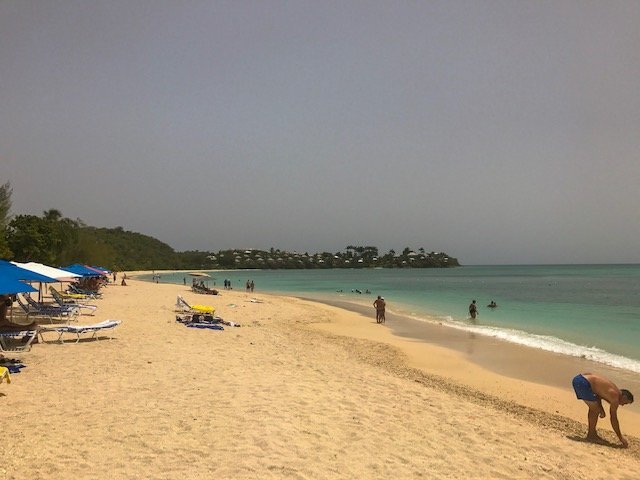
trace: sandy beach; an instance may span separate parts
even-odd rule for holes
[[[622,408],[619,413],[622,431],[630,441],[630,449],[620,449],[607,417],[599,422],[600,434],[612,443],[603,446],[585,442],[586,406],[575,398],[568,375],[593,367],[580,359],[562,358],[484,340],[459,338],[432,325],[430,342],[418,339],[409,331],[397,331],[392,314],[385,326],[377,325],[372,316],[302,299],[239,291],[223,291],[217,296],[195,295],[184,286],[128,280],[128,286],[107,286],[94,316],[82,316],[78,323],[89,324],[112,318],[124,322],[109,337],[58,344],[53,333],[20,357],[28,367],[12,377],[12,384],[0,384],[0,401],[4,415],[0,479],[63,479],[285,478],[304,479],[463,478],[640,479],[640,417],[637,408]],[[222,318],[242,325],[219,331],[188,328],[175,321],[174,305],[179,294],[192,304],[210,304]],[[503,360],[495,369],[497,351]]]

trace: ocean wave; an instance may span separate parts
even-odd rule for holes
[[[436,323],[463,331],[494,338],[516,344],[560,354],[581,358],[637,373],[640,373],[640,361],[608,352],[598,347],[580,345],[569,342],[553,336],[535,334],[513,329],[482,325],[471,325],[454,319],[450,316],[443,316],[427,319],[413,316],[413,318],[431,323]]]

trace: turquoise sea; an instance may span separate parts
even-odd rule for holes
[[[209,272],[208,286],[220,289],[225,278],[231,280],[235,290],[243,290],[248,278],[256,283],[256,293],[267,291],[323,300],[336,300],[370,304],[378,294],[384,296],[390,311],[427,322],[436,321],[460,329],[562,354],[586,358],[612,366],[640,373],[640,265],[467,266],[450,269],[265,270]],[[164,273],[159,281],[182,284],[185,277],[189,285],[192,277],[183,273]],[[475,298],[479,306],[479,315],[474,324],[468,316],[468,304]],[[494,310],[486,307],[492,299],[499,305]],[[150,275],[139,278],[151,280]]]

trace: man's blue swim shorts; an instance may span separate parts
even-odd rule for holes
[[[572,384],[578,399],[589,401],[597,401],[599,400],[598,396],[594,394],[588,381],[582,374],[577,374],[573,379]]]

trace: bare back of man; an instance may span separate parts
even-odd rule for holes
[[[382,323],[384,322],[385,312],[385,305],[386,305],[384,300],[382,297],[378,296],[376,300],[373,303],[374,308],[375,306],[376,312],[376,322],[378,323]]]
[[[578,398],[583,400],[589,408],[588,413],[588,430],[587,439],[593,441],[597,441],[601,440],[596,431],[596,426],[599,418],[607,417],[602,404],[602,399],[610,404],[610,421],[613,429],[624,447],[628,447],[628,443],[621,433],[617,415],[618,407],[633,402],[633,395],[626,390],[620,390],[610,379],[590,373],[576,375],[573,380],[574,389]]]

